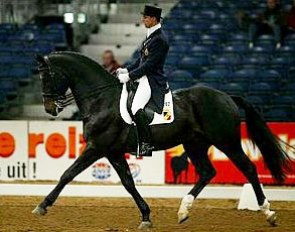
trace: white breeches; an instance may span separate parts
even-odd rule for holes
[[[131,108],[132,114],[135,115],[137,111],[144,108],[149,101],[151,96],[151,90],[148,79],[146,76],[144,76],[138,80],[138,82],[139,84],[133,100]]]

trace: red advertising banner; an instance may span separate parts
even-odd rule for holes
[[[193,165],[187,157],[182,146],[178,146],[166,151],[166,165],[165,182],[168,183],[191,184],[196,183],[198,176]],[[243,175],[227,157],[227,156],[213,146],[208,150],[208,154],[211,161],[217,172],[217,174],[211,183],[220,184],[242,184],[248,182]],[[260,181],[264,184],[275,184],[270,173],[264,164],[262,156],[258,148],[253,146],[247,135],[246,125],[243,123],[241,126],[242,146],[244,151],[255,165],[256,165]],[[295,123],[269,123],[270,128],[274,134],[275,134],[283,141],[295,147]],[[293,169],[292,173],[288,173],[285,183],[287,185],[295,185],[295,154],[293,150],[286,147],[287,152],[291,159]]]

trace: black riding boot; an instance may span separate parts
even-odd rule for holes
[[[152,151],[154,148],[151,144],[151,131],[146,113],[141,109],[137,111],[137,112],[134,116],[134,120],[136,124],[138,134],[139,142],[139,155],[142,156],[152,156]]]

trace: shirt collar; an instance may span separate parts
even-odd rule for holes
[[[157,24],[152,27],[147,29],[147,38],[153,33],[157,30],[161,28],[161,24],[159,23]]]

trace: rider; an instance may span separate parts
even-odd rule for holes
[[[151,156],[153,148],[151,141],[151,131],[146,113],[144,112],[144,108],[151,98],[156,105],[156,112],[161,114],[163,107],[165,94],[168,88],[167,79],[164,73],[163,68],[169,48],[168,40],[162,30],[160,22],[162,9],[154,6],[146,5],[142,14],[142,21],[147,29],[147,33],[146,38],[141,47],[141,56],[135,63],[130,65],[126,68],[120,68],[117,70],[118,78],[121,83],[127,83],[129,80],[138,82],[139,84],[135,94],[131,109],[141,143],[140,146],[140,155],[145,156]]]

